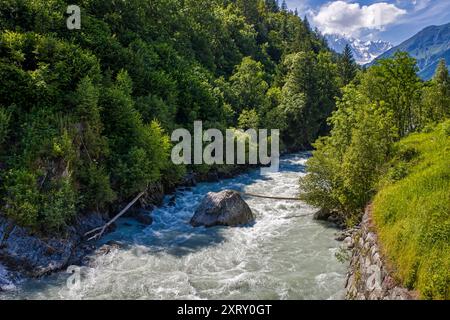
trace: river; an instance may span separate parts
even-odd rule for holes
[[[192,228],[188,223],[196,207],[207,192],[232,189],[265,195],[295,197],[298,193],[298,179],[304,172],[307,154],[297,154],[281,158],[280,172],[261,176],[258,170],[216,183],[203,183],[189,190],[177,191],[175,204],[170,204],[168,196],[165,205],[152,213],[154,220],[153,225],[144,228],[130,219],[121,219],[116,231],[106,236],[101,242],[113,241],[123,244],[102,255],[93,257],[88,267],[82,267],[80,276],[62,272],[37,280],[28,280],[2,298],[49,299],[343,299],[346,266],[337,261],[335,255],[340,245],[334,239],[336,230],[326,223],[314,221],[311,215],[315,209],[301,202],[283,201],[255,198],[245,198],[256,217],[256,222],[250,226],[239,228]]]

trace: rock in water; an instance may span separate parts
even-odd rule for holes
[[[203,226],[207,227],[218,226],[236,226],[246,224],[254,220],[254,216],[251,210],[247,204],[237,192],[229,190],[227,190],[217,193],[208,193],[199,206],[196,211],[190,222],[191,225],[195,227]]]
[[[142,212],[140,212],[135,215],[135,219],[140,223],[146,226],[148,226],[152,224],[153,223],[153,219],[150,214]]]
[[[321,209],[315,213],[313,218],[316,220],[327,221],[330,216],[332,215],[331,211],[327,209]]]

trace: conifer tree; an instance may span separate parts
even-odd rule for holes
[[[449,85],[450,83],[449,73],[446,61],[444,60],[446,59],[441,59],[436,70],[434,77],[434,81],[440,84],[447,85]]]
[[[356,74],[356,68],[351,47],[347,44],[341,57],[339,65],[339,71],[343,86],[344,85],[348,85],[354,78]]]
[[[266,0],[266,6],[269,11],[274,12],[278,12],[279,10],[279,2],[276,0]]]

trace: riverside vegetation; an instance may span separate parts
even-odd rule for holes
[[[440,64],[432,81],[424,82],[418,78],[415,61],[404,53],[397,53],[394,58],[382,60],[367,70],[358,70],[348,49],[341,55],[331,52],[322,36],[283,4],[280,9],[275,0],[133,0],[127,1],[77,0],[82,10],[81,30],[67,30],[64,12],[70,3],[62,0],[0,0],[0,213],[17,223],[41,234],[62,234],[78,215],[93,211],[107,211],[155,184],[173,185],[180,181],[187,170],[206,171],[208,166],[185,167],[172,165],[169,160],[169,132],[180,127],[191,129],[195,120],[202,120],[205,128],[255,128],[280,129],[284,150],[316,148],[308,164],[309,175],[301,181],[304,201],[337,212],[351,225],[357,223],[365,205],[374,199],[374,214],[382,246],[399,279],[408,287],[418,289],[423,298],[449,298],[449,237],[450,233],[448,152],[450,91],[450,79],[444,62]]]
[[[309,147],[318,135],[327,131],[326,119],[334,108],[334,100],[344,79],[339,71],[346,62],[330,51],[321,35],[311,29],[307,21],[276,5],[276,1],[244,0],[133,0],[129,1],[91,0],[77,1],[81,8],[81,30],[68,30],[66,24],[68,0],[0,0],[0,178],[1,212],[18,223],[40,233],[62,233],[77,215],[92,211],[106,211],[130,199],[153,184],[173,185],[183,177],[186,167],[171,165],[169,134],[178,127],[192,129],[195,120],[202,120],[204,129],[251,128],[282,129],[284,147],[291,150]],[[211,168],[197,165],[194,169],[202,172]]]
[[[417,289],[422,298],[433,299],[446,299],[450,297],[449,247],[450,239],[450,147],[450,80],[445,61],[441,61],[432,81],[423,82],[418,78],[415,60],[404,53],[398,52],[393,59],[380,60],[378,64],[359,74],[351,84],[344,88],[342,97],[337,100],[337,107],[329,121],[332,128],[330,135],[319,139],[315,144],[316,149],[307,165],[310,174],[300,181],[304,192],[301,197],[309,203],[338,213],[351,226],[359,222],[365,206],[373,200],[373,216],[381,245],[397,279],[409,289]]]

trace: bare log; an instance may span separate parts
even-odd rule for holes
[[[298,198],[284,197],[279,197],[262,195],[250,193],[237,191],[235,190],[231,190],[238,193],[244,196],[254,197],[258,198],[269,199],[279,200],[294,201],[302,201]]]
[[[86,237],[93,234],[95,234],[89,238],[88,241],[90,241],[96,239],[100,239],[104,233],[107,229],[109,227],[130,209],[145,193],[146,192],[142,192],[134,198],[123,210],[103,226],[91,230],[84,234],[85,238]]]

